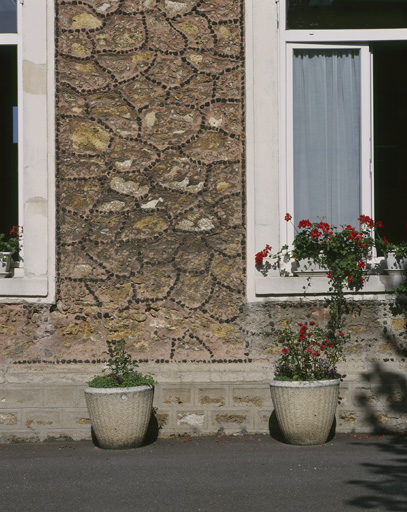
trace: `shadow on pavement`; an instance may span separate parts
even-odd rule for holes
[[[347,506],[357,507],[364,510],[375,510],[395,512],[405,512],[407,509],[407,435],[403,434],[398,436],[392,436],[387,443],[380,442],[366,443],[355,443],[355,447],[359,450],[363,447],[371,449],[373,444],[377,450],[386,456],[386,462],[380,462],[380,455],[378,455],[378,464],[366,463],[362,463],[361,473],[370,475],[368,479],[352,480],[346,483],[360,488],[359,496],[347,502]]]

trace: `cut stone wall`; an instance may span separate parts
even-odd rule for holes
[[[143,365],[142,370],[154,372],[158,383],[155,390],[154,406],[155,410],[150,425],[148,438],[151,442],[159,436],[230,434],[263,434],[281,438],[277,425],[270,396],[269,381],[272,376],[272,365],[264,361],[255,363],[210,364],[176,363],[157,365]],[[69,440],[91,439],[91,427],[83,393],[85,384],[101,366],[91,368],[87,365],[65,365],[53,366],[40,364],[36,366],[12,366],[0,374],[1,386],[0,413],[0,443],[24,441]],[[356,433],[365,432],[381,434],[406,432],[407,413],[406,368],[399,365],[376,362],[371,364],[363,375],[357,371],[349,371],[341,384],[339,402],[336,417],[336,432]]]

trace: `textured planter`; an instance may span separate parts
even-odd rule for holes
[[[10,271],[11,257],[13,253],[11,252],[0,252],[0,278],[4,278],[10,275]]]
[[[328,269],[316,264],[311,261],[307,260],[298,260],[300,261],[295,260],[292,264],[292,270],[295,276],[310,277],[327,277]]]
[[[114,449],[135,448],[141,445],[146,434],[152,411],[154,388],[150,386],[140,386],[136,387],[112,388],[96,388],[86,387],[85,394],[88,410],[94,433],[100,447],[107,449]]]
[[[279,426],[288,444],[303,445],[321,444],[326,442],[333,424],[337,405],[340,379],[335,380],[294,382],[288,381],[270,381],[271,395]]]
[[[394,252],[390,252],[385,255],[385,270],[387,274],[391,276],[392,286],[396,287],[405,282],[406,278],[405,273],[407,270],[407,258],[396,258],[395,254]]]
[[[407,258],[396,258],[395,253],[393,252],[388,252],[385,257],[386,271],[401,271],[401,272],[407,269]]]

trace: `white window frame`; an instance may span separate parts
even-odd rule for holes
[[[34,302],[53,303],[55,298],[55,143],[54,100],[55,96],[54,63],[54,3],[50,0],[31,0],[24,3],[17,2],[17,34],[0,34],[0,44],[16,45],[18,58],[18,135],[19,223],[24,229],[23,242],[20,265],[14,269],[14,276],[10,278],[0,279],[0,302],[5,303]]]
[[[372,61],[368,43],[343,45],[333,44],[290,43],[282,45],[285,51],[284,59],[281,60],[281,74],[284,78],[284,84],[281,84],[280,104],[284,111],[280,116],[280,133],[287,136],[281,137],[282,143],[280,147],[280,180],[282,187],[286,192],[281,201],[280,218],[283,219],[286,212],[294,214],[294,159],[293,126],[293,54],[296,49],[321,49],[325,50],[332,49],[355,49],[360,51],[361,73],[361,153],[360,157],[361,175],[361,190],[360,201],[361,213],[373,217],[374,208],[373,171],[373,162],[372,136],[373,118],[371,80],[372,74]],[[294,224],[285,222],[282,231],[281,241],[283,245],[291,243],[295,235]]]
[[[371,59],[367,52],[369,41],[407,40],[407,29],[359,30],[286,30],[285,1],[255,0],[246,0],[246,99],[247,185],[248,210],[247,217],[247,297],[248,301],[277,300],[291,300],[295,297],[304,297],[304,289],[311,299],[320,296],[326,296],[328,291],[327,279],[318,277],[290,278],[275,275],[263,276],[255,269],[254,254],[269,244],[276,250],[294,238],[294,228],[284,221],[285,212],[293,213],[293,183],[292,158],[288,158],[292,138],[286,137],[289,126],[286,119],[292,119],[292,102],[287,102],[287,62],[291,57],[287,53],[298,47],[359,47],[362,52],[362,113],[362,160],[364,164],[361,203],[362,212],[370,216],[374,210],[373,199],[373,153],[371,148],[373,120],[371,97]],[[387,299],[387,294],[393,292],[393,282],[391,276],[374,276],[369,277],[362,291],[355,297]]]

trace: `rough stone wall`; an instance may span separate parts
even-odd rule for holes
[[[173,361],[237,360],[246,358],[245,341],[232,325],[244,300],[245,213],[244,208],[244,63],[243,12],[241,0],[138,0],[58,1],[56,6],[57,154],[57,203],[58,301],[56,307],[19,306],[2,308],[2,355],[10,361],[93,361],[101,357],[106,337],[126,339],[135,359],[164,362]]]

